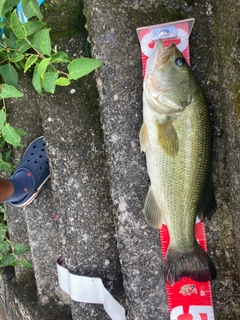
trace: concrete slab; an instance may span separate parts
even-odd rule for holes
[[[227,300],[220,293],[221,283],[231,283],[231,288],[239,288],[236,265],[229,262],[236,260],[234,251],[230,250],[238,240],[238,231],[235,237],[229,232],[233,227],[229,214],[229,207],[226,173],[226,155],[223,148],[234,147],[234,156],[229,161],[234,179],[233,186],[234,194],[237,194],[237,171],[233,159],[237,159],[237,147],[236,118],[232,108],[228,110],[228,120],[232,123],[227,147],[221,134],[222,130],[228,131],[228,124],[224,123],[222,116],[223,105],[219,102],[218,79],[215,51],[214,31],[219,35],[217,47],[221,53],[218,57],[223,78],[225,102],[235,99],[236,106],[238,94],[230,83],[237,73],[236,64],[232,67],[231,62],[236,61],[237,44],[238,34],[236,24],[237,18],[233,18],[229,26],[224,7],[227,6],[231,17],[236,17],[238,10],[232,2],[228,7],[226,3],[211,4],[207,1],[202,2],[196,1],[161,1],[138,2],[128,1],[116,1],[110,2],[85,0],[87,27],[89,32],[94,55],[105,64],[97,74],[97,80],[103,117],[103,128],[111,174],[111,187],[113,200],[116,208],[117,234],[128,307],[129,319],[147,319],[168,318],[166,307],[167,306],[161,272],[160,251],[158,247],[158,237],[154,230],[149,230],[143,219],[142,211],[143,203],[147,189],[148,181],[143,157],[139,153],[138,133],[141,125],[142,105],[141,101],[142,83],[141,75],[140,50],[135,30],[138,27],[194,17],[196,21],[190,43],[191,47],[192,65],[206,95],[213,123],[214,145],[213,171],[218,209],[210,221],[206,221],[206,226],[209,252],[214,261],[219,272],[219,276],[213,284],[214,305],[217,319],[225,319],[228,313],[230,318],[235,318],[238,311],[228,308],[230,301],[237,301],[238,293]],[[223,39],[232,38],[227,67],[224,62],[226,58]],[[234,196],[235,205],[233,211],[237,212],[238,197]],[[237,225],[238,213],[233,218]],[[220,20],[214,21],[214,12]],[[145,294],[151,288],[152,296]],[[229,36],[233,29],[235,37]],[[221,27],[227,25],[226,32]],[[225,270],[230,270],[227,275]]]
[[[69,88],[58,88],[54,96],[48,96],[38,99],[43,119],[44,134],[47,145],[51,168],[53,199],[57,217],[59,221],[58,226],[58,239],[60,247],[59,255],[63,256],[70,271],[83,276],[101,277],[106,288],[118,299],[122,300],[123,292],[121,272],[115,235],[115,230],[112,203],[109,190],[108,171],[103,143],[99,109],[97,103],[97,93],[95,83],[91,75],[73,83]],[[90,319],[94,313],[103,319],[107,319],[107,315],[101,306],[87,304],[73,303],[72,308],[73,319]],[[82,51],[78,48],[82,38],[78,36],[67,40],[62,39],[61,47],[66,46],[63,50],[68,50],[70,56],[78,56]]]
[[[161,254],[158,232],[148,227],[143,217],[143,205],[149,184],[144,155],[140,154],[139,140],[138,136],[142,121],[142,86],[140,49],[135,28],[195,16],[196,21],[190,43],[192,64],[206,96],[213,122],[213,175],[218,209],[206,226],[209,252],[218,270],[218,278],[213,283],[213,292],[216,320],[239,319],[239,239],[238,154],[239,135],[238,124],[238,51],[239,35],[237,22],[238,6],[235,2],[216,1],[212,4],[207,1],[156,1],[105,1],[85,0],[85,11],[93,55],[105,64],[96,74],[98,93],[92,76],[86,77],[67,88],[57,90],[55,96],[47,95],[38,99],[30,87],[29,79],[24,76],[19,80],[26,97],[8,102],[9,121],[28,132],[28,136],[23,140],[26,145],[44,132],[51,165],[51,180],[33,204],[24,210],[7,207],[8,222],[11,239],[16,242],[30,244],[34,271],[16,267],[16,279],[7,283],[1,280],[0,285],[9,290],[2,294],[9,302],[9,320],[15,320],[14,313],[21,319],[49,319],[37,306],[45,304],[51,319],[58,319],[62,311],[66,319],[108,319],[101,306],[71,302],[71,316],[67,304],[68,300],[57,287],[55,260],[58,255],[63,255],[70,270],[77,274],[102,277],[104,283],[117,300],[126,307],[128,319],[169,319],[165,287],[162,274]],[[72,13],[66,8],[66,19],[62,19],[62,6],[68,2],[54,0],[46,10],[56,38],[63,34]],[[75,57],[82,55],[87,46],[85,37],[83,41],[79,35],[62,39],[58,49],[67,50]],[[31,314],[28,303],[20,299],[19,295],[27,284],[26,297],[34,296]],[[14,148],[15,164],[19,159],[23,151]],[[76,0],[73,5],[74,10],[82,6],[82,1]],[[68,27],[75,31],[76,24],[71,22]],[[58,19],[50,19],[53,11]],[[58,221],[53,220],[53,214],[57,215]],[[98,98],[101,106],[101,113],[98,107]]]
[[[97,72],[97,82],[100,95],[100,103],[102,111],[104,136],[111,176],[111,192],[115,208],[115,213],[117,225],[117,236],[127,302],[128,319],[168,319],[167,303],[165,289],[165,285],[163,280],[158,231],[147,226],[143,216],[143,205],[149,182],[146,169],[144,155],[140,155],[139,132],[142,121],[142,83],[140,53],[140,49],[135,29],[145,20],[139,20],[141,13],[151,8],[151,2],[136,6],[126,1],[116,2],[94,1],[85,1],[86,8],[85,12],[87,19],[87,28],[89,32],[94,55],[103,62],[104,66]],[[161,21],[161,13],[158,20]]]

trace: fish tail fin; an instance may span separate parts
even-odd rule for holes
[[[183,277],[187,277],[193,280],[200,282],[204,282],[214,280],[216,277],[216,270],[210,258],[207,254],[197,242],[195,242],[194,250],[191,252],[180,252],[169,246],[165,259],[163,263],[165,281],[171,285],[178,281]]]

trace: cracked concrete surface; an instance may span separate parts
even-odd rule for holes
[[[6,207],[11,238],[15,241],[30,245],[34,272],[15,267],[16,277],[6,282],[1,282],[1,297],[8,312],[9,320],[22,319],[59,319],[59,313],[65,319],[109,319],[102,307],[72,302],[62,293],[57,284],[55,261],[58,255],[64,255],[70,271],[83,275],[100,276],[106,286],[114,296],[126,308],[128,320],[169,319],[165,286],[162,275],[161,254],[158,231],[149,228],[144,219],[142,210],[149,183],[144,156],[140,151],[138,136],[142,121],[142,81],[140,47],[136,32],[138,27],[194,17],[196,20],[190,40],[191,50],[191,63],[205,93],[211,115],[213,128],[213,175],[217,205],[217,210],[210,220],[206,220],[206,229],[209,253],[218,270],[218,276],[212,285],[215,314],[217,320],[232,320],[240,318],[239,297],[239,217],[239,86],[239,3],[232,1],[198,1],[116,0],[109,2],[102,0],[84,0],[84,9],[88,36],[92,49],[92,55],[102,61],[104,66],[95,73],[72,84],[69,88],[59,89],[54,96],[37,97],[32,91],[28,77],[23,76],[20,82],[26,96],[9,103],[8,110],[11,122],[29,133],[23,142],[27,144],[38,135],[44,134],[51,166],[51,180],[35,202],[24,210]],[[66,0],[50,2],[45,14],[55,36],[54,40],[62,50],[68,50],[74,56],[82,56],[87,49],[86,32],[77,34],[77,23],[68,23],[70,17],[76,21],[80,16],[77,12],[71,15],[71,10],[81,9],[82,1],[76,0],[66,9]],[[31,289],[26,289],[26,295],[30,300],[31,292],[36,292],[31,309],[19,296],[27,280],[32,283]],[[50,15],[62,16],[64,7],[68,18],[60,22]],[[14,150],[16,164],[21,154],[21,150]],[[59,222],[53,220],[54,213],[58,216]],[[58,40],[61,32],[65,36]],[[68,28],[69,34],[63,33]],[[47,309],[44,314],[41,308]]]

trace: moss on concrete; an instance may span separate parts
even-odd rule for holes
[[[53,40],[73,35],[85,31],[85,25],[86,21],[83,12],[83,0],[73,0],[69,2],[69,0],[52,0],[44,3],[42,7],[43,14],[44,20],[51,29],[51,34]],[[55,14],[56,11],[59,14]]]
[[[238,79],[237,83],[234,89],[235,94],[234,103],[235,108],[235,112],[240,115],[240,86],[239,81],[240,79]],[[240,129],[239,132],[240,134]]]
[[[239,262],[240,258],[240,238],[239,234],[240,214],[240,192],[239,183],[240,177],[239,160],[240,128],[240,89],[239,80],[240,76],[239,61],[239,41],[240,37],[239,18],[239,9],[236,5],[236,2],[232,0],[215,0],[215,26],[216,48],[216,54],[218,66],[218,72],[220,87],[220,102],[223,112],[223,117],[225,140],[225,150],[227,169],[226,167],[229,184],[229,189],[230,197],[229,201],[232,223],[232,235],[234,239],[234,252],[232,264],[238,271],[238,277],[240,273],[240,266]],[[240,310],[234,306],[235,319],[239,318],[240,314]],[[223,319],[231,319],[226,317]],[[226,250],[231,248],[226,247]]]
[[[126,27],[134,30],[139,27],[158,24],[162,23],[166,23],[171,21],[175,21],[183,19],[181,12],[177,9],[170,9],[172,10],[167,9],[165,5],[161,1],[157,4],[152,4],[149,9],[149,4],[145,4],[141,6],[137,4],[135,5],[128,5],[130,4],[125,5],[119,0],[111,2],[112,10],[114,12],[125,15],[126,19]],[[91,21],[92,8],[85,6],[83,11],[87,21]],[[87,24],[87,29],[89,33],[90,37],[90,41],[92,44],[91,36],[94,32],[91,28],[90,24]],[[87,1],[85,0],[82,1],[87,3]],[[138,41],[136,36],[136,41]],[[104,0],[103,3],[104,6]],[[147,6],[147,8],[144,7]]]
[[[164,23],[180,20],[182,19],[182,16],[179,10],[176,9],[172,10],[167,9],[164,4],[159,2],[157,5],[155,5],[149,10],[145,12],[141,10],[137,11],[129,7],[129,14],[134,25],[134,27],[145,26]]]
[[[240,117],[240,93],[239,78],[240,80],[239,67],[240,65],[237,50],[239,46],[240,30],[238,23],[238,17],[239,13],[234,5],[234,1],[231,3],[225,1],[215,0],[215,13],[216,17],[215,21],[216,47],[216,55],[218,63],[219,79],[221,86],[228,81],[228,88],[226,88],[231,94],[233,98],[231,102],[237,117]],[[225,105],[225,108],[229,108],[229,105]],[[226,18],[230,16],[230,19]]]

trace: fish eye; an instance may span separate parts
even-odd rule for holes
[[[176,58],[175,62],[177,66],[183,66],[185,63],[185,59],[183,57],[180,57]]]

